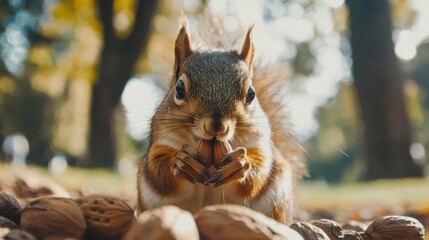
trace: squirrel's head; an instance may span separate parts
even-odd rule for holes
[[[252,86],[252,78],[254,51],[254,45],[252,41],[252,27],[249,28],[243,45],[240,52],[236,50],[232,51],[220,50],[194,50],[185,18],[175,43],[175,56],[174,75],[170,90],[170,100],[174,102],[172,110],[192,116],[192,131],[196,137],[207,140],[216,139],[220,141],[227,141],[233,138],[236,131],[239,131],[240,127],[244,127],[245,122],[251,115],[254,108],[257,103],[255,90]]]

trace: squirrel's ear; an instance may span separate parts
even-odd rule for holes
[[[188,56],[189,56],[193,53],[192,46],[191,38],[189,34],[188,23],[188,21],[186,17],[182,14],[180,19],[181,23],[181,27],[175,43],[175,62],[174,66],[175,76],[176,81],[179,77],[179,74],[184,62]]]
[[[245,62],[248,67],[250,74],[251,76],[253,72],[253,61],[254,57],[255,49],[252,38],[253,27],[255,27],[253,25],[249,27],[240,55],[239,55],[241,59]]]

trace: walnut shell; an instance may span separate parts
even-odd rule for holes
[[[371,240],[371,238],[363,232],[358,232],[358,233],[362,240]]]
[[[11,195],[7,193],[3,192],[0,192],[0,216],[6,217],[14,222],[18,225],[19,225],[21,213],[21,207],[17,200]]]
[[[27,232],[19,229],[11,229],[8,234],[3,237],[4,240],[36,240],[36,238],[34,236]]]
[[[29,232],[38,238],[49,239],[80,238],[83,234],[86,226],[83,215],[78,205],[71,199],[56,197],[42,197],[30,201],[22,211],[21,220],[21,228],[24,230]]]
[[[129,229],[134,221],[134,211],[125,201],[111,196],[99,194],[85,196],[75,199],[75,201],[79,206],[84,216],[87,228],[85,232],[84,237],[88,239],[120,239]]]
[[[227,205],[215,205],[206,207],[195,214],[195,219],[202,239],[220,240],[223,239],[254,239],[267,240],[271,239],[300,240],[304,239],[296,231],[284,225],[277,222],[273,219],[251,209],[243,206],[225,204]]]
[[[190,213],[175,206],[164,206],[164,207],[149,211],[143,212],[138,218],[130,230],[125,236],[124,240],[138,240],[142,239],[147,240],[163,239],[178,240],[199,240],[198,230],[193,217]]]
[[[349,229],[345,229],[344,231],[343,229],[344,238],[342,239],[347,240],[365,240],[363,239],[361,234],[354,230]]]
[[[425,231],[423,225],[417,220],[415,218],[403,216],[385,216],[377,219],[371,223],[368,227],[365,232],[372,240],[391,239],[411,239],[416,240],[421,239],[421,240],[425,239]]]
[[[359,232],[363,232],[368,226],[367,224],[357,221],[353,220],[351,220],[342,226],[343,229],[348,229],[353,230]]]
[[[317,220],[310,222],[314,225],[320,228],[321,229],[328,235],[329,239],[334,240],[339,240],[344,238],[344,234],[342,230],[342,227],[336,222],[332,220],[326,219],[319,219],[321,220]]]
[[[309,240],[330,240],[326,233],[318,227],[310,223],[306,222],[297,222],[299,223],[294,223],[289,227],[291,228],[299,233],[304,239]]]
[[[17,224],[15,223],[11,220],[7,218],[0,216],[0,228],[4,228],[13,229],[18,228]]]

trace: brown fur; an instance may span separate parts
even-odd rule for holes
[[[268,175],[265,179],[255,178],[251,178],[245,179],[248,181],[242,181],[236,184],[235,189],[236,187],[237,194],[249,200],[252,200],[258,197],[263,191],[264,186],[269,182]],[[264,161],[264,157],[258,148],[251,148],[253,149],[248,149],[247,154],[247,159],[251,162],[252,170],[257,175],[258,169],[262,167]]]
[[[177,151],[170,147],[161,145],[156,145],[151,147],[148,155],[148,159],[156,159],[156,161],[148,161],[143,163],[140,169],[139,173],[145,176],[146,181],[148,182],[150,186],[153,186],[153,190],[163,196],[170,196],[174,194],[174,190],[177,188],[180,183],[171,176],[164,173],[169,172],[173,165],[173,158]]]

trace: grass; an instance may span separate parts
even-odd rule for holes
[[[317,208],[323,208],[327,209],[344,207],[368,205],[381,206],[395,206],[399,205],[409,208],[410,210],[421,209],[423,206],[429,208],[429,178],[423,179],[412,179],[390,180],[381,180],[363,183],[353,183],[333,185],[328,185],[324,183],[312,182],[304,182],[298,191],[299,198],[303,201],[306,206]]]

